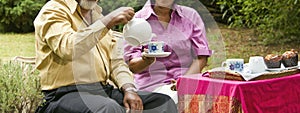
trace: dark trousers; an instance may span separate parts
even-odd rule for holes
[[[119,90],[114,88],[110,85],[103,85],[99,83],[92,83],[94,84],[89,84],[69,86],[63,87],[53,90],[47,91],[43,91],[45,96],[44,98],[45,102],[35,111],[38,113],[125,113],[126,111],[123,104],[123,93]],[[157,93],[143,92],[137,92],[143,101],[144,109],[143,113],[177,113],[177,107],[173,101],[169,96]]]

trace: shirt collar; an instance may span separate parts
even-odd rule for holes
[[[152,7],[150,0],[148,0],[141,10],[143,10],[146,12],[140,15],[142,15],[142,18],[147,19],[152,15],[156,15]],[[180,9],[179,5],[175,4],[173,6],[173,11],[176,11],[174,12],[180,16],[178,17],[183,17],[183,13],[181,7]]]
[[[70,10],[72,14],[75,13],[75,12],[78,6],[78,8],[80,8],[78,2],[75,0],[63,0],[65,1],[67,6]],[[94,10],[98,13],[100,13],[98,14],[102,13],[102,8],[98,6],[97,6],[92,10]]]
[[[174,4],[173,8],[176,13],[181,17],[183,17],[184,14],[183,13],[182,9],[179,5],[175,4]]]
[[[67,6],[70,10],[72,14],[76,11],[78,4],[76,0],[63,0],[65,1]]]

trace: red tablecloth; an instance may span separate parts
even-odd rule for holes
[[[240,103],[243,112],[246,113],[300,113],[300,74],[297,74],[279,78],[265,80],[251,81],[240,81],[222,80],[203,77],[200,74],[198,75],[183,76],[179,78],[177,85],[179,100],[179,108],[181,111],[187,107],[187,103],[180,103],[180,102],[188,97],[189,103],[195,102],[195,98],[201,99],[203,95],[207,96],[204,98],[212,97],[213,101],[220,101],[220,99],[224,99],[231,104],[233,104],[236,102]],[[203,105],[198,103],[192,106],[197,109]],[[223,111],[228,112],[229,111]]]

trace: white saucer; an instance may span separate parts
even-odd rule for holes
[[[170,55],[172,53],[170,52],[164,52],[160,53],[142,53],[143,56],[148,57],[166,57]]]

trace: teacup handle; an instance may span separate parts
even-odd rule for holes
[[[227,64],[224,60],[221,65],[221,67],[226,67]]]

